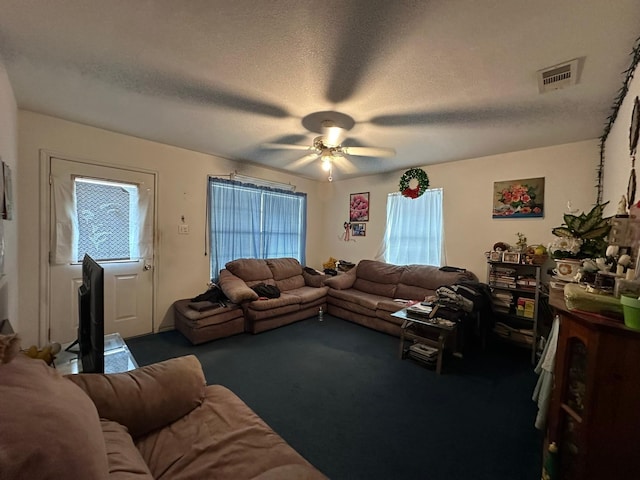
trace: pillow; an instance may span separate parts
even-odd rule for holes
[[[116,422],[104,419],[101,419],[101,426],[105,442],[108,461],[109,473],[109,480],[129,479],[150,480],[154,479],[140,452],[136,447],[126,427]]]
[[[266,259],[266,264],[271,271],[275,281],[286,279],[293,276],[301,275],[303,270],[301,265],[297,259],[293,258],[277,258],[273,259]]]
[[[94,402],[101,418],[112,420],[126,426],[132,437],[136,438],[169,424],[187,414],[202,403],[204,396],[206,383],[200,363],[194,355],[187,355],[146,366],[128,372],[112,374],[74,374],[66,377],[82,388]]]
[[[41,479],[105,479],[108,473],[106,449],[97,411],[91,399],[75,385],[61,376],[56,370],[48,366],[41,359],[31,359],[20,352],[10,363],[0,364],[0,423],[1,427],[0,444],[0,477],[10,479],[26,478]]]

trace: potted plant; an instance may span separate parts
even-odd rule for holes
[[[602,204],[596,204],[589,212],[578,215],[564,214],[564,222],[561,226],[553,228],[552,232],[556,237],[548,246],[549,255],[557,262],[557,276],[564,279],[571,280],[577,273],[583,259],[604,257],[608,245],[606,238],[611,228],[610,223],[611,217],[603,217],[603,210],[609,202]]]

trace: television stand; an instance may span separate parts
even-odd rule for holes
[[[104,361],[105,373],[120,373],[138,368],[138,364],[119,333],[112,333],[104,336]],[[54,360],[54,366],[61,374],[65,374],[81,373],[82,369],[76,352],[67,351],[73,344],[64,347]]]

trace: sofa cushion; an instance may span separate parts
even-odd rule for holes
[[[290,305],[297,305],[300,303],[300,299],[298,296],[289,294],[289,292],[282,292],[279,298],[265,299],[259,299],[247,304],[247,308],[261,311],[268,310],[279,307]]]
[[[116,422],[108,420],[102,419],[101,424],[103,434],[107,453],[109,469],[109,480],[154,480],[145,462],[130,436],[126,427]]]
[[[218,284],[225,294],[232,303],[240,304],[246,301],[252,301],[259,298],[258,294],[253,290],[250,287],[244,280],[232,273],[227,268],[220,271]],[[258,280],[253,282],[258,283]]]
[[[386,296],[384,297],[395,298],[396,286],[401,276],[404,267],[372,260],[361,260],[356,268],[356,279],[354,283],[353,288],[372,294]]]
[[[476,276],[468,272],[449,272],[441,271],[438,267],[426,265],[406,265],[399,280],[396,292],[397,298],[401,298],[415,300],[424,300],[425,295],[434,295],[436,290],[441,286],[454,284],[466,280],[472,280]]]
[[[272,273],[274,280],[278,281],[302,274],[303,268],[296,258],[277,258],[275,259],[267,259],[266,263]]]
[[[66,377],[82,388],[93,400],[101,417],[126,425],[132,437],[137,437],[164,426],[185,415],[202,403],[206,381],[200,363],[194,355],[188,355],[153,364],[128,372],[113,374],[74,374]]]
[[[327,298],[327,302],[328,308],[329,313],[333,314],[331,306],[340,307],[341,310],[348,312],[353,312],[362,315],[366,316],[375,317],[377,311],[376,309],[368,308],[349,300],[346,300],[329,295]],[[336,315],[340,318],[349,320],[349,317],[345,317],[341,315]]]
[[[107,456],[98,414],[92,401],[81,389],[61,376],[56,370],[46,365],[42,360],[32,359],[19,353],[10,363],[0,365],[0,477],[4,479],[105,479],[108,473]]]
[[[336,298],[362,306],[368,309],[375,310],[382,299],[379,295],[377,295],[365,292],[352,288],[354,289],[342,290],[330,290],[329,295],[334,298]]]
[[[381,299],[377,305],[377,309],[386,312],[393,313],[398,311],[405,307],[406,305],[402,303],[396,302],[391,299]]]
[[[288,291],[300,288],[305,286],[305,282],[304,278],[302,274],[296,275],[280,280],[276,280],[276,285],[280,290],[282,292]]]
[[[203,404],[165,429],[159,430],[137,440],[136,444],[155,478],[161,480],[204,479],[210,478],[231,479],[248,479],[280,466],[298,464],[312,469],[311,465],[291,447],[243,402],[227,388],[216,385],[207,387]],[[325,478],[318,471],[308,479]]]
[[[321,299],[325,297],[327,293],[328,287],[324,287],[314,288],[316,287],[303,286],[303,287],[288,291],[287,294],[295,296],[299,298],[301,304],[312,302],[316,300]]]
[[[237,259],[227,263],[224,267],[229,271],[246,282],[255,282],[264,281],[268,279],[273,279],[273,273],[264,259],[241,258],[243,259]]]

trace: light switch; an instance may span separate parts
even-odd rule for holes
[[[189,234],[189,228],[188,224],[180,224],[178,229],[178,233],[181,234]]]

